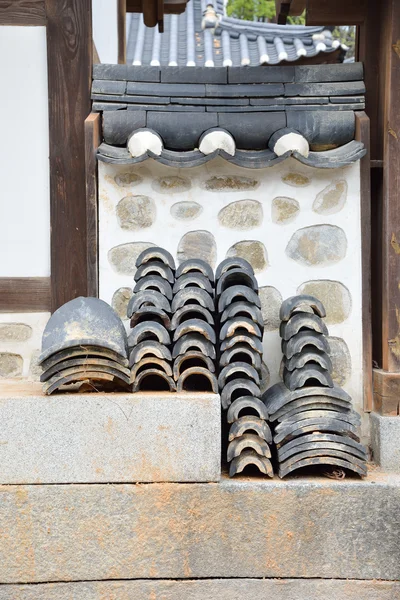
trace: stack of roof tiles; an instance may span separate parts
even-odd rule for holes
[[[175,279],[175,263],[171,254],[162,248],[153,247],[143,251],[139,256],[136,262],[135,285],[132,297],[128,305],[127,314],[130,319],[131,331],[128,337],[129,361],[133,391],[175,391],[176,387],[172,375],[172,359],[170,350],[171,342],[171,322],[170,318],[171,312],[172,289]]]
[[[120,319],[109,305],[100,299],[79,297],[65,304],[52,314],[44,331],[42,342],[42,352],[39,358],[39,363],[43,370],[40,380],[44,383],[43,390],[47,395],[57,391],[90,391],[109,390],[113,391],[128,389],[130,381],[130,372],[128,368],[126,332]]]
[[[219,392],[215,375],[216,344],[214,290],[214,274],[209,264],[199,259],[188,259],[180,264],[176,272],[176,278],[173,290],[172,313],[171,329],[173,333],[173,373],[176,384],[177,391],[206,391]]]
[[[253,465],[261,472],[272,477],[273,471],[270,460],[271,454],[269,445],[272,441],[271,431],[267,423],[268,414],[263,403],[260,399],[262,392],[262,353],[263,319],[261,314],[257,283],[251,264],[240,258],[227,258],[219,265],[216,272],[216,293],[218,304],[219,326],[219,365],[220,369],[218,383],[221,396],[222,408],[227,411],[226,419],[230,425],[227,458],[230,463],[229,473],[231,477],[241,472],[249,465]]]
[[[360,441],[358,429],[361,423],[359,415],[352,409],[350,397],[344,390],[334,384],[331,377],[332,365],[329,355],[328,331],[323,320],[326,313],[323,305],[318,299],[307,295],[300,295],[289,298],[283,302],[280,313],[281,323],[280,331],[283,352],[282,369],[283,382],[272,386],[265,394],[263,398],[273,429],[274,441],[276,445],[279,477],[283,477],[298,469],[315,465],[334,466],[354,472],[362,476],[366,474],[366,452]]]

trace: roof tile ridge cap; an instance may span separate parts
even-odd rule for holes
[[[219,23],[219,27],[222,29],[237,29],[235,28],[246,30],[253,32],[257,30],[264,31],[270,33],[275,31],[277,35],[281,35],[285,34],[307,37],[323,32],[325,28],[324,26],[285,25],[281,25],[273,23],[258,22],[239,19],[233,17],[221,16]]]

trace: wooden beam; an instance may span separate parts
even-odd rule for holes
[[[387,12],[385,16],[385,48],[386,66],[384,116],[383,181],[382,234],[382,369],[389,372],[400,372],[400,112],[398,106],[398,101],[400,97],[400,3],[396,0],[386,0]]]
[[[87,265],[88,285],[87,294],[90,296],[98,297],[98,225],[97,176],[97,167],[96,152],[101,140],[101,118],[99,113],[91,113],[85,121],[85,162],[86,184],[86,204],[87,226]]]
[[[51,310],[51,289],[50,278],[35,277],[29,278],[0,278],[0,312],[43,312]]]
[[[126,0],[118,0],[117,15],[118,44],[118,64],[126,64],[126,11],[127,13],[126,4]]]
[[[362,255],[362,320],[363,354],[364,410],[371,411],[373,407],[373,394],[372,371],[373,362],[372,353],[371,299],[371,192],[370,169],[370,124],[368,116],[363,111],[355,112],[356,132],[356,139],[364,144],[367,150],[367,154],[360,160],[361,202],[361,233]]]
[[[90,94],[92,58],[91,0],[46,0],[48,73],[49,89],[50,156],[50,184],[52,307],[53,311],[66,302],[78,296],[87,294],[86,190],[85,167],[84,122],[91,110]]]
[[[0,0],[0,25],[27,26],[42,26],[46,25],[46,21],[45,0]]]
[[[358,25],[363,23],[367,8],[367,0],[308,0],[307,4],[306,21],[306,25]]]
[[[400,416],[400,373],[391,373],[378,369],[374,369],[373,373],[374,395],[374,411],[385,416]]]

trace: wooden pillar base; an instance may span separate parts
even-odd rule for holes
[[[389,416],[400,416],[400,372],[389,372],[379,369],[373,369],[373,384],[374,406],[375,411],[382,415]]]

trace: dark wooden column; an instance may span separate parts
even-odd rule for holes
[[[50,143],[50,204],[52,229],[51,234],[51,285],[52,311],[67,301],[81,295],[87,295],[86,185],[85,164],[84,121],[90,112],[90,93],[92,58],[91,0],[46,0],[49,101]]]
[[[400,113],[399,108],[400,86],[400,3],[396,0],[389,0],[377,3],[369,0],[365,23],[360,32],[360,59],[364,60],[367,91],[367,112],[371,119],[372,207],[372,290],[374,353],[375,365],[380,368],[374,369],[374,408],[383,414],[396,415],[400,413]]]

